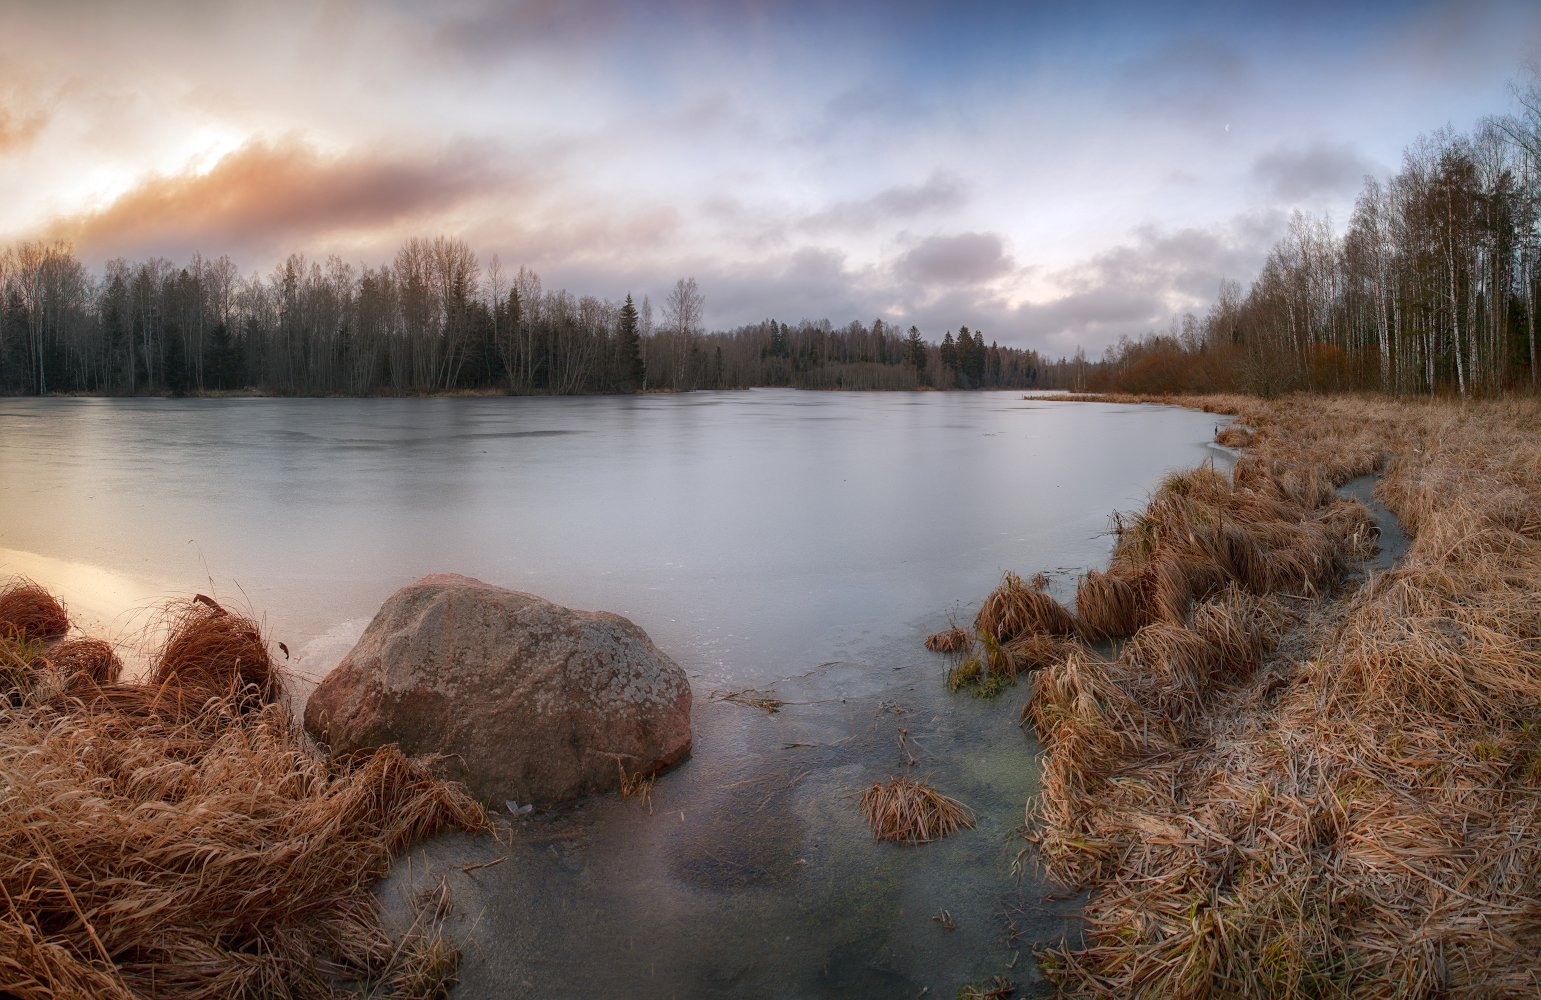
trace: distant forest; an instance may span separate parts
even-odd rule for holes
[[[1367,389],[1398,393],[1488,394],[1537,388],[1538,283],[1541,279],[1541,83],[1516,93],[1522,113],[1487,119],[1468,135],[1445,129],[1421,138],[1405,151],[1402,170],[1385,185],[1368,176],[1343,235],[1335,234],[1331,221],[1297,213],[1245,295],[1235,282],[1224,282],[1206,317],[1185,316],[1166,332],[1122,340],[1077,378],[1077,388],[1161,392],[1239,389],[1269,396],[1293,389]]]
[[[463,240],[408,239],[388,266],[360,269],[334,256],[322,263],[294,253],[268,276],[242,277],[229,257],[195,258],[180,266],[162,258],[109,261],[102,275],[92,276],[67,245],[28,242],[0,251],[0,393],[181,394],[249,390],[288,395],[366,395],[485,391],[550,394],[786,386],[815,389],[1013,388],[1068,387],[1074,379],[1072,362],[1047,363],[1034,351],[996,346],[965,327],[936,343],[884,323],[763,322],[723,332],[704,332],[701,323],[703,297],[693,279],[680,279],[655,316],[652,302],[616,301],[544,289],[538,276],[525,268],[505,275],[496,256],[485,271]]]
[[[0,393],[176,394],[247,390],[296,395],[414,394],[471,390],[556,394],[785,386],[814,389],[1027,388],[1161,392],[1244,390],[1268,396],[1295,389],[1477,394],[1537,388],[1537,296],[1541,273],[1541,82],[1517,92],[1521,114],[1487,119],[1469,135],[1442,129],[1408,148],[1401,171],[1384,184],[1368,176],[1343,235],[1328,220],[1297,213],[1248,289],[1225,280],[1206,316],[1184,315],[1163,332],[1123,338],[1100,358],[1044,359],[1036,351],[997,346],[964,326],[936,342],[886,323],[762,322],[719,333],[703,330],[701,293],[693,279],[681,279],[660,306],[547,290],[527,268],[506,274],[495,256],[484,271],[470,247],[457,238],[409,239],[386,266],[359,268],[332,255],[324,263],[294,254],[267,276],[241,276],[231,259],[109,261],[101,275],[91,275],[67,245],[26,242],[0,251]]]

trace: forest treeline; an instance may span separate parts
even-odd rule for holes
[[[1165,332],[1121,340],[1077,379],[1077,388],[1154,392],[1241,390],[1271,396],[1291,389],[1369,389],[1401,394],[1446,392],[1463,395],[1537,389],[1537,286],[1541,279],[1541,82],[1516,91],[1520,113],[1489,118],[1468,134],[1445,129],[1419,139],[1405,151],[1402,169],[1386,183],[1368,176],[1341,236],[1330,222],[1297,212],[1248,290],[1227,280],[1203,320],[1188,314]]]
[[[26,242],[0,250],[0,392],[142,394],[246,390],[303,395],[492,391],[553,394],[779,386],[832,389],[1041,388],[1167,392],[1242,390],[1269,396],[1296,389],[1478,394],[1537,388],[1538,283],[1541,279],[1541,81],[1516,94],[1520,113],[1489,118],[1468,134],[1442,129],[1408,147],[1401,170],[1385,183],[1369,176],[1341,235],[1329,220],[1297,212],[1248,289],[1227,279],[1203,319],[1188,313],[1163,332],[1122,339],[1095,362],[1082,355],[1053,362],[1034,351],[991,344],[965,326],[935,342],[886,322],[766,321],[712,333],[702,327],[703,298],[693,279],[681,279],[659,305],[550,290],[527,268],[506,274],[495,255],[485,269],[465,242],[451,237],[406,240],[392,261],[376,268],[294,254],[266,276],[241,274],[230,258],[114,260],[92,275],[66,244]]]
[[[507,275],[495,255],[485,270],[463,240],[408,239],[388,265],[360,268],[333,256],[321,263],[296,253],[266,276],[242,276],[228,256],[176,264],[163,258],[109,261],[100,275],[92,275],[66,244],[25,242],[0,251],[0,393],[76,392],[111,394],[178,394],[249,390],[298,395],[410,394],[472,390],[558,394],[783,386],[832,389],[1003,388],[1069,387],[1071,362],[1046,363],[1035,351],[998,346],[965,327],[935,343],[879,320],[836,327],[827,320],[789,324],[772,320],[709,334],[702,326],[703,295],[693,279],[680,279],[656,313],[649,298],[612,300],[544,288],[538,275],[524,268]]]

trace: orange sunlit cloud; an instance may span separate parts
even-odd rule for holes
[[[40,113],[28,115],[16,115],[0,107],[0,156],[20,151],[30,145],[48,122],[48,116]]]
[[[107,259],[229,254],[243,269],[264,272],[293,252],[380,264],[406,236],[458,235],[483,258],[539,269],[548,285],[599,295],[662,294],[679,276],[695,275],[707,297],[707,323],[726,327],[768,316],[901,316],[930,336],[964,323],[1014,345],[1100,347],[1206,306],[1223,279],[1254,274],[1294,210],[1348,219],[1364,173],[1386,174],[1419,130],[1507,110],[1505,87],[1541,32],[1539,8],[1516,0],[1438,0],[1401,9],[1259,10],[1220,23],[1202,6],[1131,4],[836,4],[501,0],[220,3],[0,3],[0,241],[66,238],[93,271]]]
[[[464,150],[437,158],[401,158],[356,152],[331,158],[293,136],[271,142],[256,138],[221,158],[208,171],[146,177],[99,211],[88,211],[53,221],[49,235],[72,241],[80,252],[100,257],[118,253],[143,254],[148,248],[167,253],[196,249],[259,248],[287,249],[341,236],[380,233],[424,216],[444,213],[491,191],[515,187],[510,178],[494,169],[486,155]]]

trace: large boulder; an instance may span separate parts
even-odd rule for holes
[[[614,613],[569,610],[534,595],[492,586],[462,575],[430,575],[397,592],[384,604],[353,649],[310,696],[305,709],[305,727],[336,756],[396,743],[408,756],[439,755],[445,776],[465,782],[475,796],[489,803],[563,800],[617,785],[622,767],[628,776],[652,773],[681,759],[690,749],[691,690],[683,671],[634,623]]]

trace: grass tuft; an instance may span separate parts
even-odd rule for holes
[[[1004,643],[1025,635],[1049,635],[1068,636],[1076,633],[1075,618],[1049,595],[1025,584],[1016,574],[1008,572],[1003,577],[1001,584],[984,600],[974,622],[977,631],[987,632]]]
[[[889,840],[912,845],[927,843],[949,835],[960,829],[974,827],[973,813],[969,808],[956,800],[943,795],[927,782],[892,777],[885,783],[875,783],[860,796],[859,804],[869,823],[877,840]]]
[[[149,681],[157,687],[173,686],[196,696],[231,698],[243,704],[266,704],[278,701],[282,695],[282,679],[256,622],[248,616],[228,610],[205,598],[173,602],[162,611],[169,635]]]
[[[960,627],[953,626],[945,630],[929,635],[925,641],[925,647],[930,650],[945,653],[956,653],[965,651],[971,645],[971,639],[968,633]]]
[[[1076,601],[1076,616],[1085,634],[1094,640],[1126,636],[1137,630],[1140,622],[1138,593],[1134,585],[1122,574],[1115,570],[1104,573],[1092,568],[1078,582]]]
[[[24,577],[16,577],[0,590],[0,638],[25,638],[37,641],[47,641],[63,635],[68,631],[70,624],[65,606],[43,587]]]
[[[236,615],[212,622],[176,615],[159,685],[114,682],[110,650],[75,639],[44,652],[9,641],[0,644],[0,665],[21,663],[38,677],[65,679],[64,664],[81,666],[72,676],[90,680],[49,698],[22,697],[0,720],[0,993],[24,999],[64,998],[334,997],[333,976],[351,980],[378,998],[440,996],[453,980],[454,949],[432,933],[395,943],[383,927],[368,890],[401,851],[443,827],[490,830],[485,811],[459,786],[441,782],[392,746],[337,766],[320,757],[285,708],[247,696],[277,689],[279,677],[247,670],[254,625]],[[177,680],[212,677],[233,691],[186,698]]]
[[[1203,468],[1167,477],[1138,515],[1117,517],[1118,540],[1109,571],[1136,586],[1139,626],[1110,663],[1075,654],[1042,670],[1023,714],[1045,744],[1042,791],[1028,807],[1028,832],[1047,871],[1068,885],[1091,890],[1084,942],[1049,949],[1040,964],[1064,995],[1084,997],[1504,997],[1534,993],[1541,939],[1541,602],[1541,400],[1414,401],[1316,396],[1277,400],[1211,396],[1202,404],[1257,429],[1230,477]],[[1342,571],[1374,552],[1378,534],[1363,504],[1338,498],[1333,486],[1383,468],[1376,494],[1416,538],[1399,565],[1346,592]],[[1084,630],[1097,625],[1077,598]]]
[[[48,649],[46,659],[53,669],[65,676],[69,690],[80,690],[114,684],[120,679],[123,666],[111,644],[99,639],[84,637],[63,640]]]

